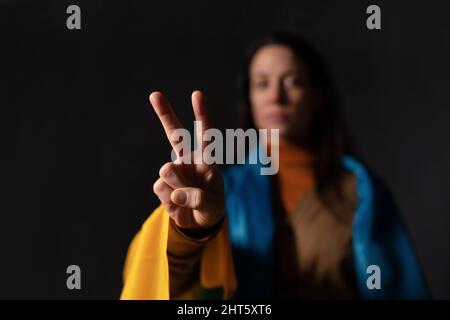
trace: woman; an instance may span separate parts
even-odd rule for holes
[[[240,82],[242,96],[243,128],[279,129],[279,173],[271,177],[261,175],[257,165],[233,165],[220,172],[217,167],[199,164],[168,163],[162,167],[154,189],[162,204],[149,218],[130,246],[124,273],[125,281],[122,299],[209,298],[428,298],[428,292],[414,252],[387,192],[365,166],[351,156],[340,119],[333,89],[324,64],[310,44],[300,37],[288,34],[273,34],[255,43],[249,51]],[[171,143],[175,146],[171,133],[181,126],[169,104],[160,93],[152,93],[150,100],[163,125]],[[195,116],[207,129],[210,125],[202,93],[195,91],[191,97]],[[258,152],[259,144],[247,153]]]

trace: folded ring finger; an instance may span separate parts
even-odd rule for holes
[[[171,198],[171,194],[173,190],[162,178],[160,178],[154,183],[153,188],[154,193],[158,196],[158,197],[162,204],[172,204]]]

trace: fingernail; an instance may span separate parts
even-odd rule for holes
[[[167,206],[166,204],[166,209],[169,213],[173,213],[175,211],[176,207],[176,206],[168,204]]]
[[[174,195],[174,202],[178,203],[179,204],[185,204],[186,200],[187,200],[187,196],[185,192],[183,191],[176,191]]]

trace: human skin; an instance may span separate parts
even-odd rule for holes
[[[294,143],[299,143],[299,137],[304,137],[309,129],[308,124],[310,123],[311,107],[315,101],[307,69],[302,62],[298,60],[290,48],[283,45],[271,44],[263,47],[258,50],[251,61],[249,71],[250,84],[249,91],[249,98],[253,120],[257,128],[275,129],[279,129],[280,139]]]
[[[259,49],[254,56],[249,66],[250,88],[249,95],[254,123],[258,129],[279,129],[280,138],[284,140],[291,140],[295,143],[295,137],[299,136],[299,130],[304,130],[301,117],[307,105],[313,101],[310,88],[309,79],[306,69],[289,48],[281,45],[266,45]],[[170,162],[163,165],[159,172],[159,177],[153,187],[154,192],[178,227],[190,230],[199,230],[211,228],[221,221],[225,214],[225,197],[222,177],[216,166],[204,164]],[[164,128],[167,137],[173,148],[178,143],[170,138],[174,130],[182,127],[169,102],[160,92],[153,92],[150,96],[150,101]],[[204,131],[211,127],[204,95],[199,91],[194,91],[192,95],[192,103],[195,119],[202,122]],[[198,144],[204,147],[204,142],[199,140]]]

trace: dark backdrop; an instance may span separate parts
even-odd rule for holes
[[[356,144],[367,163],[385,180],[395,197],[412,236],[434,296],[438,298],[450,298],[450,174],[448,77],[450,70],[450,3],[445,1],[375,1],[382,9],[382,30],[370,31],[365,27],[367,1],[119,1],[42,1],[38,2],[2,0],[0,4],[0,86],[1,126],[4,130],[1,148],[0,298],[118,298],[121,287],[121,272],[129,241],[158,202],[151,189],[160,166],[170,159],[170,150],[158,120],[148,105],[148,93],[156,89],[167,93],[185,124],[192,128],[190,92],[199,87],[206,92],[213,117],[219,128],[234,127],[237,109],[236,75],[245,45],[257,35],[273,29],[294,30],[302,33],[316,44],[328,62],[340,93],[345,116]],[[82,9],[82,31],[66,30],[66,6],[77,3]],[[78,264],[82,271],[82,291],[66,289],[66,266]]]

